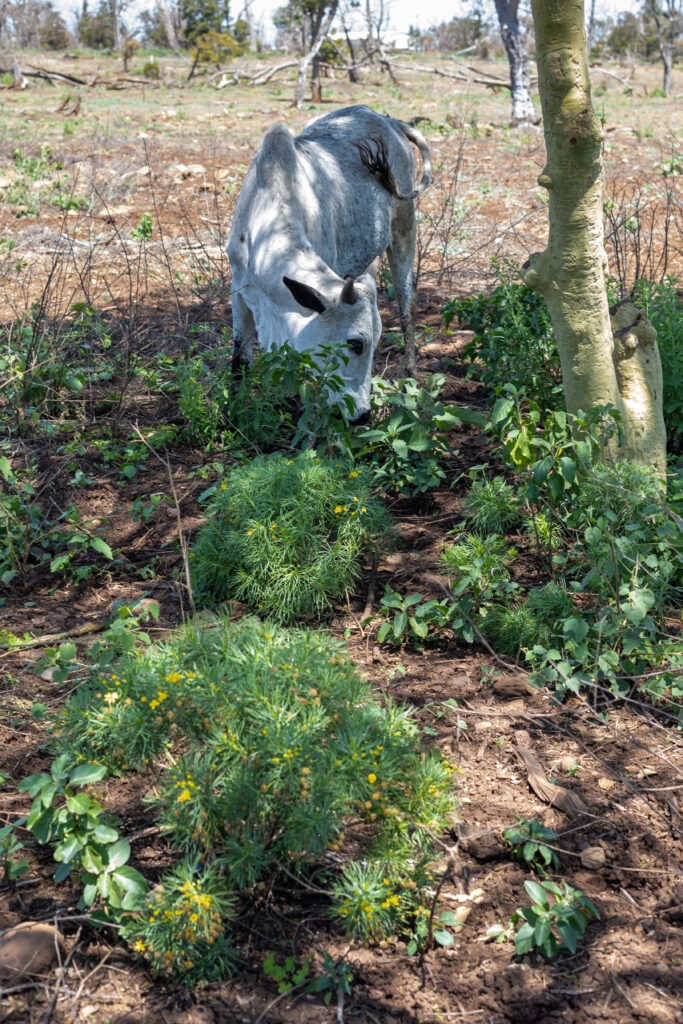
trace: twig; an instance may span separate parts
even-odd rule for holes
[[[68,955],[64,963],[59,969],[56,987],[45,1016],[43,1024],[50,1024],[54,1010],[60,994],[60,984],[62,984],[67,970],[79,944],[83,926],[80,924],[74,942]]]
[[[55,634],[46,634],[28,641],[24,641],[10,644],[0,643],[0,648],[9,652],[25,649],[40,647],[66,639],[84,636],[102,631],[106,628],[107,622],[98,623],[90,622],[78,628]]]

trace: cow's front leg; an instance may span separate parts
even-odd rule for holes
[[[235,377],[242,375],[249,369],[253,361],[256,332],[253,314],[238,292],[232,292],[233,331],[233,345],[232,372]]]
[[[392,278],[397,301],[401,328],[404,339],[405,362],[406,372],[413,377],[416,373],[415,323],[414,288],[414,262],[416,238],[415,211],[413,201],[400,201],[395,205],[391,226],[391,241],[387,251]]]

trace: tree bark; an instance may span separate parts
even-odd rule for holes
[[[334,18],[337,12],[338,0],[333,0],[322,23],[319,24],[311,43],[311,47],[308,52],[299,62],[298,66],[295,104],[298,109],[302,108],[305,96],[306,86],[306,78],[308,67],[317,55]]]
[[[532,0],[539,82],[547,156],[547,163],[537,182],[549,192],[549,237],[546,251],[531,255],[524,282],[544,295],[549,308],[560,355],[566,406],[571,413],[610,403],[620,412],[625,438],[616,455],[656,467],[663,477],[666,470],[666,437],[662,411],[661,366],[654,331],[642,313],[629,304],[617,308],[612,322],[606,293],[606,258],[603,239],[603,201],[602,126],[592,107],[587,64],[584,0]]]
[[[120,13],[119,0],[109,0],[109,4],[112,16],[113,24],[114,49],[118,54],[122,53],[122,44],[120,22]]]
[[[666,96],[670,95],[672,69],[679,35],[683,29],[683,6],[679,0],[647,0],[645,8],[654,20],[660,56],[663,64],[663,90]]]
[[[536,123],[538,119],[531,99],[529,66],[526,42],[520,31],[518,16],[519,0],[495,0],[496,7],[502,38],[509,62],[512,105],[511,125],[516,125],[528,123]]]

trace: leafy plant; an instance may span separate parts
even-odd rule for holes
[[[352,442],[356,460],[367,463],[374,485],[388,493],[420,494],[436,488],[445,477],[442,461],[451,451],[445,432],[458,422],[484,423],[483,417],[474,410],[453,406],[445,406],[438,398],[445,382],[443,374],[434,374],[422,385],[410,378],[392,385],[380,379],[374,379],[371,400],[373,428],[359,431]]]
[[[20,856],[25,847],[16,834],[16,827],[11,823],[0,827],[0,864],[3,870],[5,884],[11,884],[27,872],[29,867],[29,862],[26,857]]]
[[[187,986],[218,981],[233,972],[238,961],[230,932],[225,929],[235,915],[235,899],[227,884],[219,863],[201,867],[193,858],[184,858],[170,871],[164,874],[148,896],[143,908],[137,915],[128,915],[123,932],[133,951],[146,958],[155,974],[181,981]]]
[[[547,867],[558,871],[559,862],[556,854],[553,849],[546,844],[557,839],[557,833],[547,828],[534,819],[523,819],[515,814],[518,823],[503,830],[503,837],[512,854],[515,859],[538,871],[545,876]]]
[[[360,556],[368,547],[387,543],[388,519],[377,499],[371,496],[363,469],[323,459],[308,451],[288,459],[282,456],[256,459],[244,466],[233,469],[213,494],[206,526],[201,530],[192,553],[193,583],[198,599],[205,604],[230,599],[243,600],[252,608],[286,623],[324,611],[345,594],[360,573]]]
[[[596,908],[581,890],[574,889],[563,881],[561,886],[547,880],[539,882],[525,881],[525,888],[532,901],[531,908],[518,908],[511,918],[512,925],[520,925],[515,936],[515,950],[519,956],[535,948],[546,957],[552,957],[564,949],[573,954],[586,930],[589,914],[599,921],[600,916]]]
[[[456,610],[452,602],[431,600],[424,603],[421,594],[411,594],[404,597],[387,586],[385,593],[381,599],[380,603],[387,620],[380,625],[377,635],[378,643],[400,644],[407,641],[422,642],[429,637],[434,638],[445,628],[450,625]]]
[[[479,535],[504,534],[519,522],[520,516],[517,496],[514,488],[507,483],[503,477],[497,476],[489,480],[475,480],[465,499],[465,505],[471,529]]]
[[[71,566],[73,561],[92,551],[111,561],[114,556],[109,544],[100,536],[90,530],[74,505],[53,517],[47,513],[40,501],[38,491],[31,481],[33,466],[23,472],[14,470],[7,456],[0,456],[0,473],[5,483],[5,490],[0,496],[0,582],[8,586],[17,576],[24,578],[34,567],[49,563],[50,572],[55,572],[70,568],[76,579],[86,578],[94,570],[88,565]]]
[[[459,595],[468,592],[479,598],[505,587],[510,578],[509,566],[516,556],[516,550],[508,545],[505,538],[493,534],[483,537],[475,533],[460,535],[455,543],[444,548],[441,558],[452,578],[451,588],[454,594]]]
[[[136,910],[148,887],[141,875],[127,864],[130,854],[130,842],[120,837],[112,816],[103,812],[102,805],[89,793],[81,790],[103,779],[106,774],[105,766],[85,762],[75,765],[68,754],[64,753],[54,761],[49,772],[30,776],[19,783],[19,791],[28,793],[34,802],[24,825],[40,844],[52,843],[54,859],[60,864],[54,877],[58,883],[66,879],[74,868],[78,870],[83,893],[80,905],[91,907],[98,899],[104,910],[104,918],[111,913],[116,921],[122,912]]]
[[[551,409],[561,402],[560,368],[559,358],[551,322],[545,302],[537,292],[528,288],[518,280],[519,272],[512,263],[494,261],[493,268],[499,283],[490,295],[479,295],[472,298],[449,300],[441,310],[447,329],[454,318],[474,331],[474,337],[464,349],[464,356],[471,361],[470,375],[497,386],[501,379],[518,388],[524,388],[543,410]]]
[[[324,1005],[329,1005],[333,996],[341,993],[345,996],[351,995],[351,984],[353,972],[350,966],[344,962],[343,957],[335,960],[327,951],[323,949],[323,961],[320,974],[312,980],[306,991],[317,993],[322,993]]]
[[[409,712],[388,702],[380,703],[347,658],[342,643],[309,631],[289,631],[248,618],[235,624],[227,617],[190,625],[143,655],[125,657],[102,678],[98,675],[71,698],[61,719],[56,744],[112,766],[145,767],[155,765],[160,779],[152,802],[171,845],[186,855],[184,882],[169,881],[168,900],[157,915],[151,912],[156,889],[126,935],[153,951],[155,970],[192,971],[198,964],[185,945],[174,955],[177,932],[161,919],[173,914],[184,884],[212,867],[218,892],[235,894],[257,883],[284,863],[292,873],[306,872],[308,864],[342,842],[344,822],[351,813],[363,821],[365,830],[364,859],[379,865],[393,887],[382,899],[399,891],[409,894],[427,885],[432,833],[441,828],[452,805],[451,767],[435,753],[419,750],[419,731]],[[166,900],[164,879],[158,892]],[[354,934],[356,921],[344,925]]]
[[[152,237],[154,230],[154,221],[150,213],[146,212],[142,216],[137,226],[131,230],[131,237],[146,241]]]
[[[263,972],[266,977],[272,977],[278,984],[278,993],[283,994],[296,987],[303,985],[308,979],[312,954],[297,966],[297,962],[294,956],[286,957],[283,965],[278,964],[275,959],[275,955],[271,952],[264,962],[263,967]]]

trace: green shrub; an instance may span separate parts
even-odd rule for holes
[[[543,554],[553,553],[559,550],[563,542],[563,531],[558,521],[548,512],[538,511],[527,517],[524,524],[524,533],[529,541],[535,543]]]
[[[342,643],[310,631],[289,631],[250,618],[233,625],[228,618],[193,623],[142,655],[132,654],[82,688],[61,713],[56,745],[118,768],[154,766],[160,777],[152,802],[172,844],[187,857],[151,891],[144,913],[127,923],[126,935],[158,971],[195,977],[200,957],[204,979],[232,957],[225,922],[234,915],[234,896],[286,864],[292,872],[302,872],[328,849],[338,849],[349,815],[361,819],[364,839],[359,856],[392,881],[383,899],[400,888],[426,884],[432,833],[441,829],[452,806],[451,767],[435,753],[420,751],[418,728],[409,711],[380,703],[349,661]],[[338,887],[337,913],[340,917],[352,868],[350,861]],[[393,914],[394,900],[383,926],[390,929],[403,918]],[[150,747],[139,739],[142,729],[156,738]],[[344,925],[352,934],[360,933],[351,917]],[[142,721],[136,733],[129,722]]]
[[[204,605],[234,599],[246,602],[251,608],[285,623],[323,612],[343,596],[360,574],[360,559],[363,551],[387,542],[388,520],[378,500],[370,495],[363,469],[322,459],[309,451],[290,458],[278,455],[256,460],[232,471],[214,492],[207,523],[200,531],[192,554],[193,584],[198,598]]]
[[[445,432],[460,422],[484,424],[484,419],[478,411],[456,406],[446,406],[438,399],[446,380],[442,374],[433,374],[422,385],[411,377],[392,384],[374,378],[371,398],[372,428],[357,431],[351,439],[354,458],[367,464],[374,484],[385,493],[422,494],[437,487],[445,477],[444,458],[452,452]]]
[[[496,650],[503,654],[517,658],[522,650],[526,649],[535,643],[548,643],[550,637],[548,628],[542,625],[526,604],[513,603],[509,604],[495,602],[482,609],[482,630],[489,639]]]
[[[515,559],[516,550],[508,545],[505,538],[492,534],[485,537],[473,533],[464,535],[455,543],[442,551],[442,560],[452,577],[452,588],[454,593],[472,592],[478,597],[489,591],[497,584],[506,582],[510,579],[509,563]]]
[[[479,480],[474,482],[464,501],[471,529],[480,535],[497,534],[504,534],[518,523],[520,518],[517,495],[514,488],[507,483],[503,477],[497,476],[489,480]]]
[[[471,363],[470,374],[490,385],[496,385],[502,380],[527,390],[544,410],[560,404],[562,399],[559,357],[549,314],[544,299],[519,281],[519,272],[511,263],[494,261],[493,268],[499,283],[490,295],[480,294],[468,299],[451,299],[441,310],[447,328],[454,318],[463,326],[474,330],[474,338],[465,346],[464,355]]]

